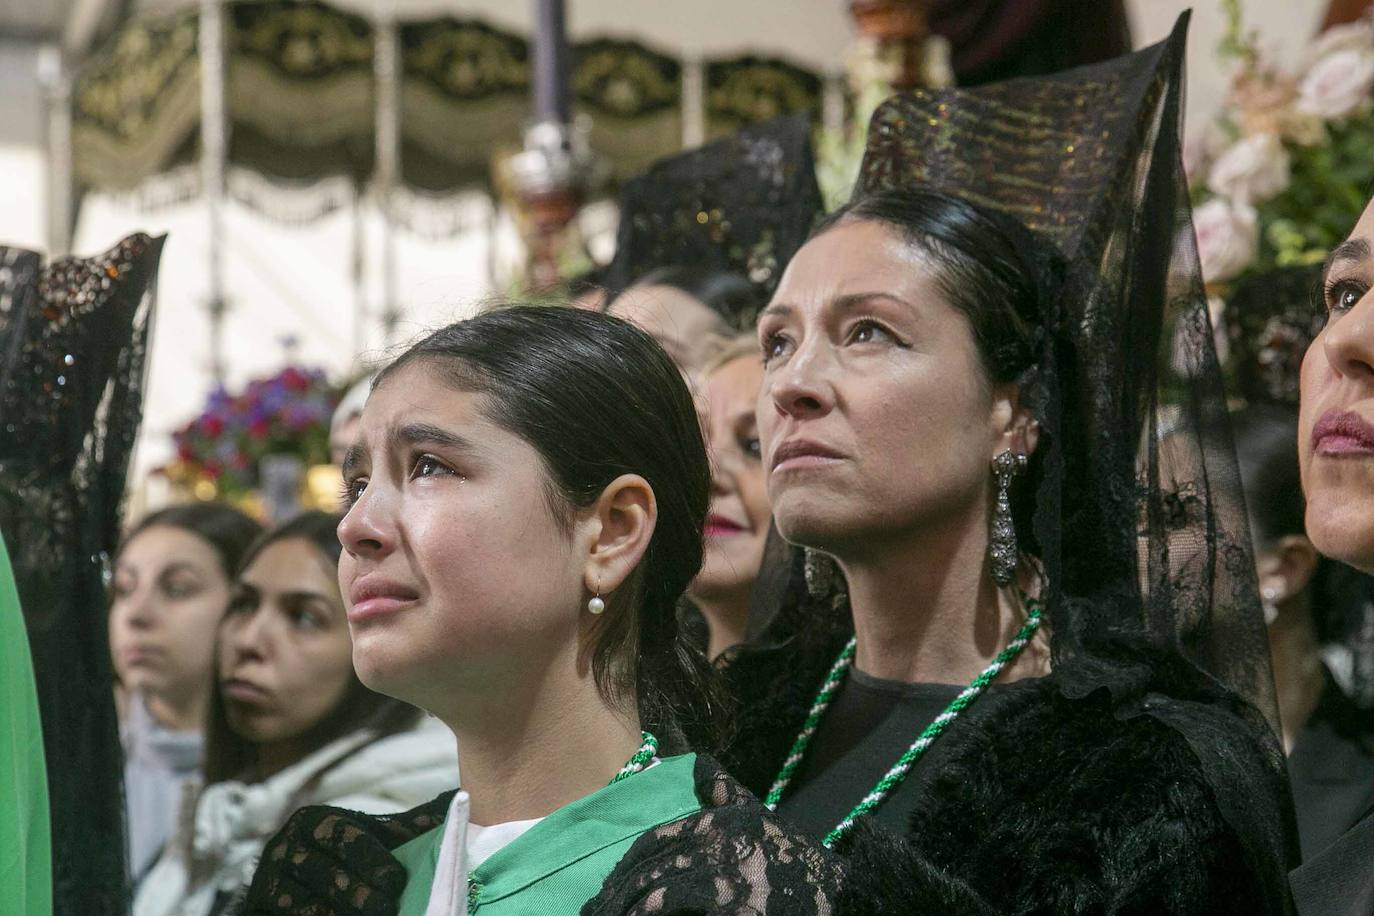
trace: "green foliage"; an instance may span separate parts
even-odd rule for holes
[[[1217,54],[1222,60],[1237,59],[1249,64],[1255,60],[1256,54],[1253,37],[1245,34],[1243,25],[1241,0],[1221,0],[1226,29],[1217,46]]]
[[[1374,182],[1374,120],[1366,113],[1341,122],[1332,122],[1326,125],[1326,142],[1312,146],[1286,144],[1292,161],[1292,182],[1285,191],[1256,207],[1261,228],[1259,254],[1253,270],[1318,263],[1347,235],[1363,210]]]

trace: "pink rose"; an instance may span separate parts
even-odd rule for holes
[[[1197,239],[1199,257],[1204,280],[1210,283],[1221,282],[1234,278],[1253,262],[1257,254],[1258,240],[1257,214],[1253,208],[1244,202],[1234,204],[1222,198],[1213,198],[1196,208],[1193,214],[1193,221]]]
[[[1299,86],[1297,110],[1329,120],[1344,119],[1368,106],[1374,81],[1374,50],[1343,49],[1325,56],[1311,68]]]
[[[1218,157],[1209,171],[1207,185],[1214,193],[1248,204],[1262,203],[1285,190],[1289,185],[1291,176],[1289,155],[1276,135],[1271,133],[1262,133],[1239,140]]]

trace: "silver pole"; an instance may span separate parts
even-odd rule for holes
[[[569,80],[569,51],[566,32],[566,13],[564,0],[535,0],[532,49],[533,94],[534,123],[549,122],[568,124],[571,119]]]
[[[226,114],[226,74],[223,9],[222,0],[200,0],[199,45],[201,76],[201,175],[207,210],[207,252],[208,310],[210,322],[210,368],[214,383],[221,385],[225,382],[226,369],[222,338],[224,316],[227,306],[224,290],[223,258],[225,241],[224,222],[225,180],[229,129]]]
[[[364,200],[360,189],[355,188],[351,209],[351,275],[354,299],[353,350],[352,360],[355,367],[361,360],[361,355],[366,344],[367,299],[365,265],[365,253]]]
[[[846,125],[845,77],[841,74],[826,77],[823,85],[822,106],[822,123],[825,129],[836,137],[842,136]]]
[[[48,252],[50,259],[66,255],[71,252],[74,212],[74,181],[72,139],[72,74],[60,46],[50,45],[40,50],[39,65],[40,78],[45,88],[48,120],[48,178],[47,182]]]
[[[684,57],[682,64],[682,148],[696,148],[705,142],[706,125],[705,104],[705,66],[700,56],[695,53]]]
[[[382,264],[383,300],[381,313],[384,345],[389,347],[393,342],[400,315],[397,291],[397,272],[394,230],[393,197],[399,174],[400,147],[399,42],[394,0],[381,0],[378,5],[378,19],[375,29],[374,76],[376,87],[376,190],[382,217]]]

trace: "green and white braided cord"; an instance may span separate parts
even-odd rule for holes
[[[829,848],[851,828],[857,818],[876,809],[903,780],[920,757],[969,705],[981,695],[1006,666],[1014,660],[1031,640],[1041,624],[1042,610],[1037,600],[1027,598],[1028,617],[1013,639],[975,679],[920,734],[889,771],[878,780],[873,788],[822,841]],[[827,676],[797,738],[767,796],[764,804],[771,810],[775,810],[789,782],[800,764],[826,710],[852,666],[856,642],[853,638],[843,649]]]
[[[608,785],[613,785],[618,782],[645,769],[658,754],[658,742],[654,735],[646,731],[642,731],[642,745],[613,778]]]

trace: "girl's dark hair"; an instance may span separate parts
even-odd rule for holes
[[[755,316],[764,304],[756,287],[741,275],[724,270],[683,265],[670,265],[653,270],[634,282],[633,287],[669,286],[699,300],[734,328],[740,316]]]
[[[1042,424],[1039,445],[1031,456],[1027,472],[1016,483],[1012,492],[1012,508],[1020,547],[1033,555],[1039,551],[1033,535],[1034,496],[1044,475],[1044,454],[1049,450],[1044,423],[1045,395],[1038,372],[1042,353],[1048,344],[1056,300],[1064,281],[1065,260],[1052,244],[1010,216],[937,191],[905,189],[877,192],[855,199],[830,215],[814,230],[813,237],[850,221],[873,221],[896,229],[912,246],[927,255],[937,286],[948,302],[966,318],[988,378],[992,383],[1018,383],[1022,402]]]
[[[349,683],[339,703],[304,736],[303,746],[314,749],[363,727],[373,728],[379,738],[414,727],[422,715],[418,708],[370,690],[351,672]],[[255,762],[256,750],[253,744],[233,731],[228,719],[216,670],[212,685],[205,739],[204,772],[206,785],[242,776]],[[290,540],[304,540],[313,546],[331,566],[337,567],[342,550],[336,531],[341,519],[338,515],[310,510],[260,536],[245,553],[235,575],[241,575],[264,550],[275,544]]]
[[[649,335],[629,323],[603,313],[557,307],[515,305],[448,326],[423,339],[382,372],[377,385],[403,366],[420,363],[433,368],[453,389],[482,395],[480,408],[491,421],[530,444],[540,455],[548,475],[548,501],[555,518],[570,525],[573,509],[591,505],[618,476],[637,473],[653,488],[658,518],[643,560],[623,585],[607,597],[607,611],[593,622],[584,651],[601,694],[614,704],[633,692],[642,722],[665,743],[712,744],[719,707],[711,669],[703,654],[679,637],[676,605],[703,562],[702,530],[710,492],[709,465],[696,410],[679,368]]]
[[[144,516],[123,538],[123,545],[131,543],[140,533],[155,527],[169,527],[183,530],[199,537],[213,548],[226,579],[233,578],[254,541],[262,535],[263,528],[257,521],[231,506],[212,502],[200,502],[171,506]]]

